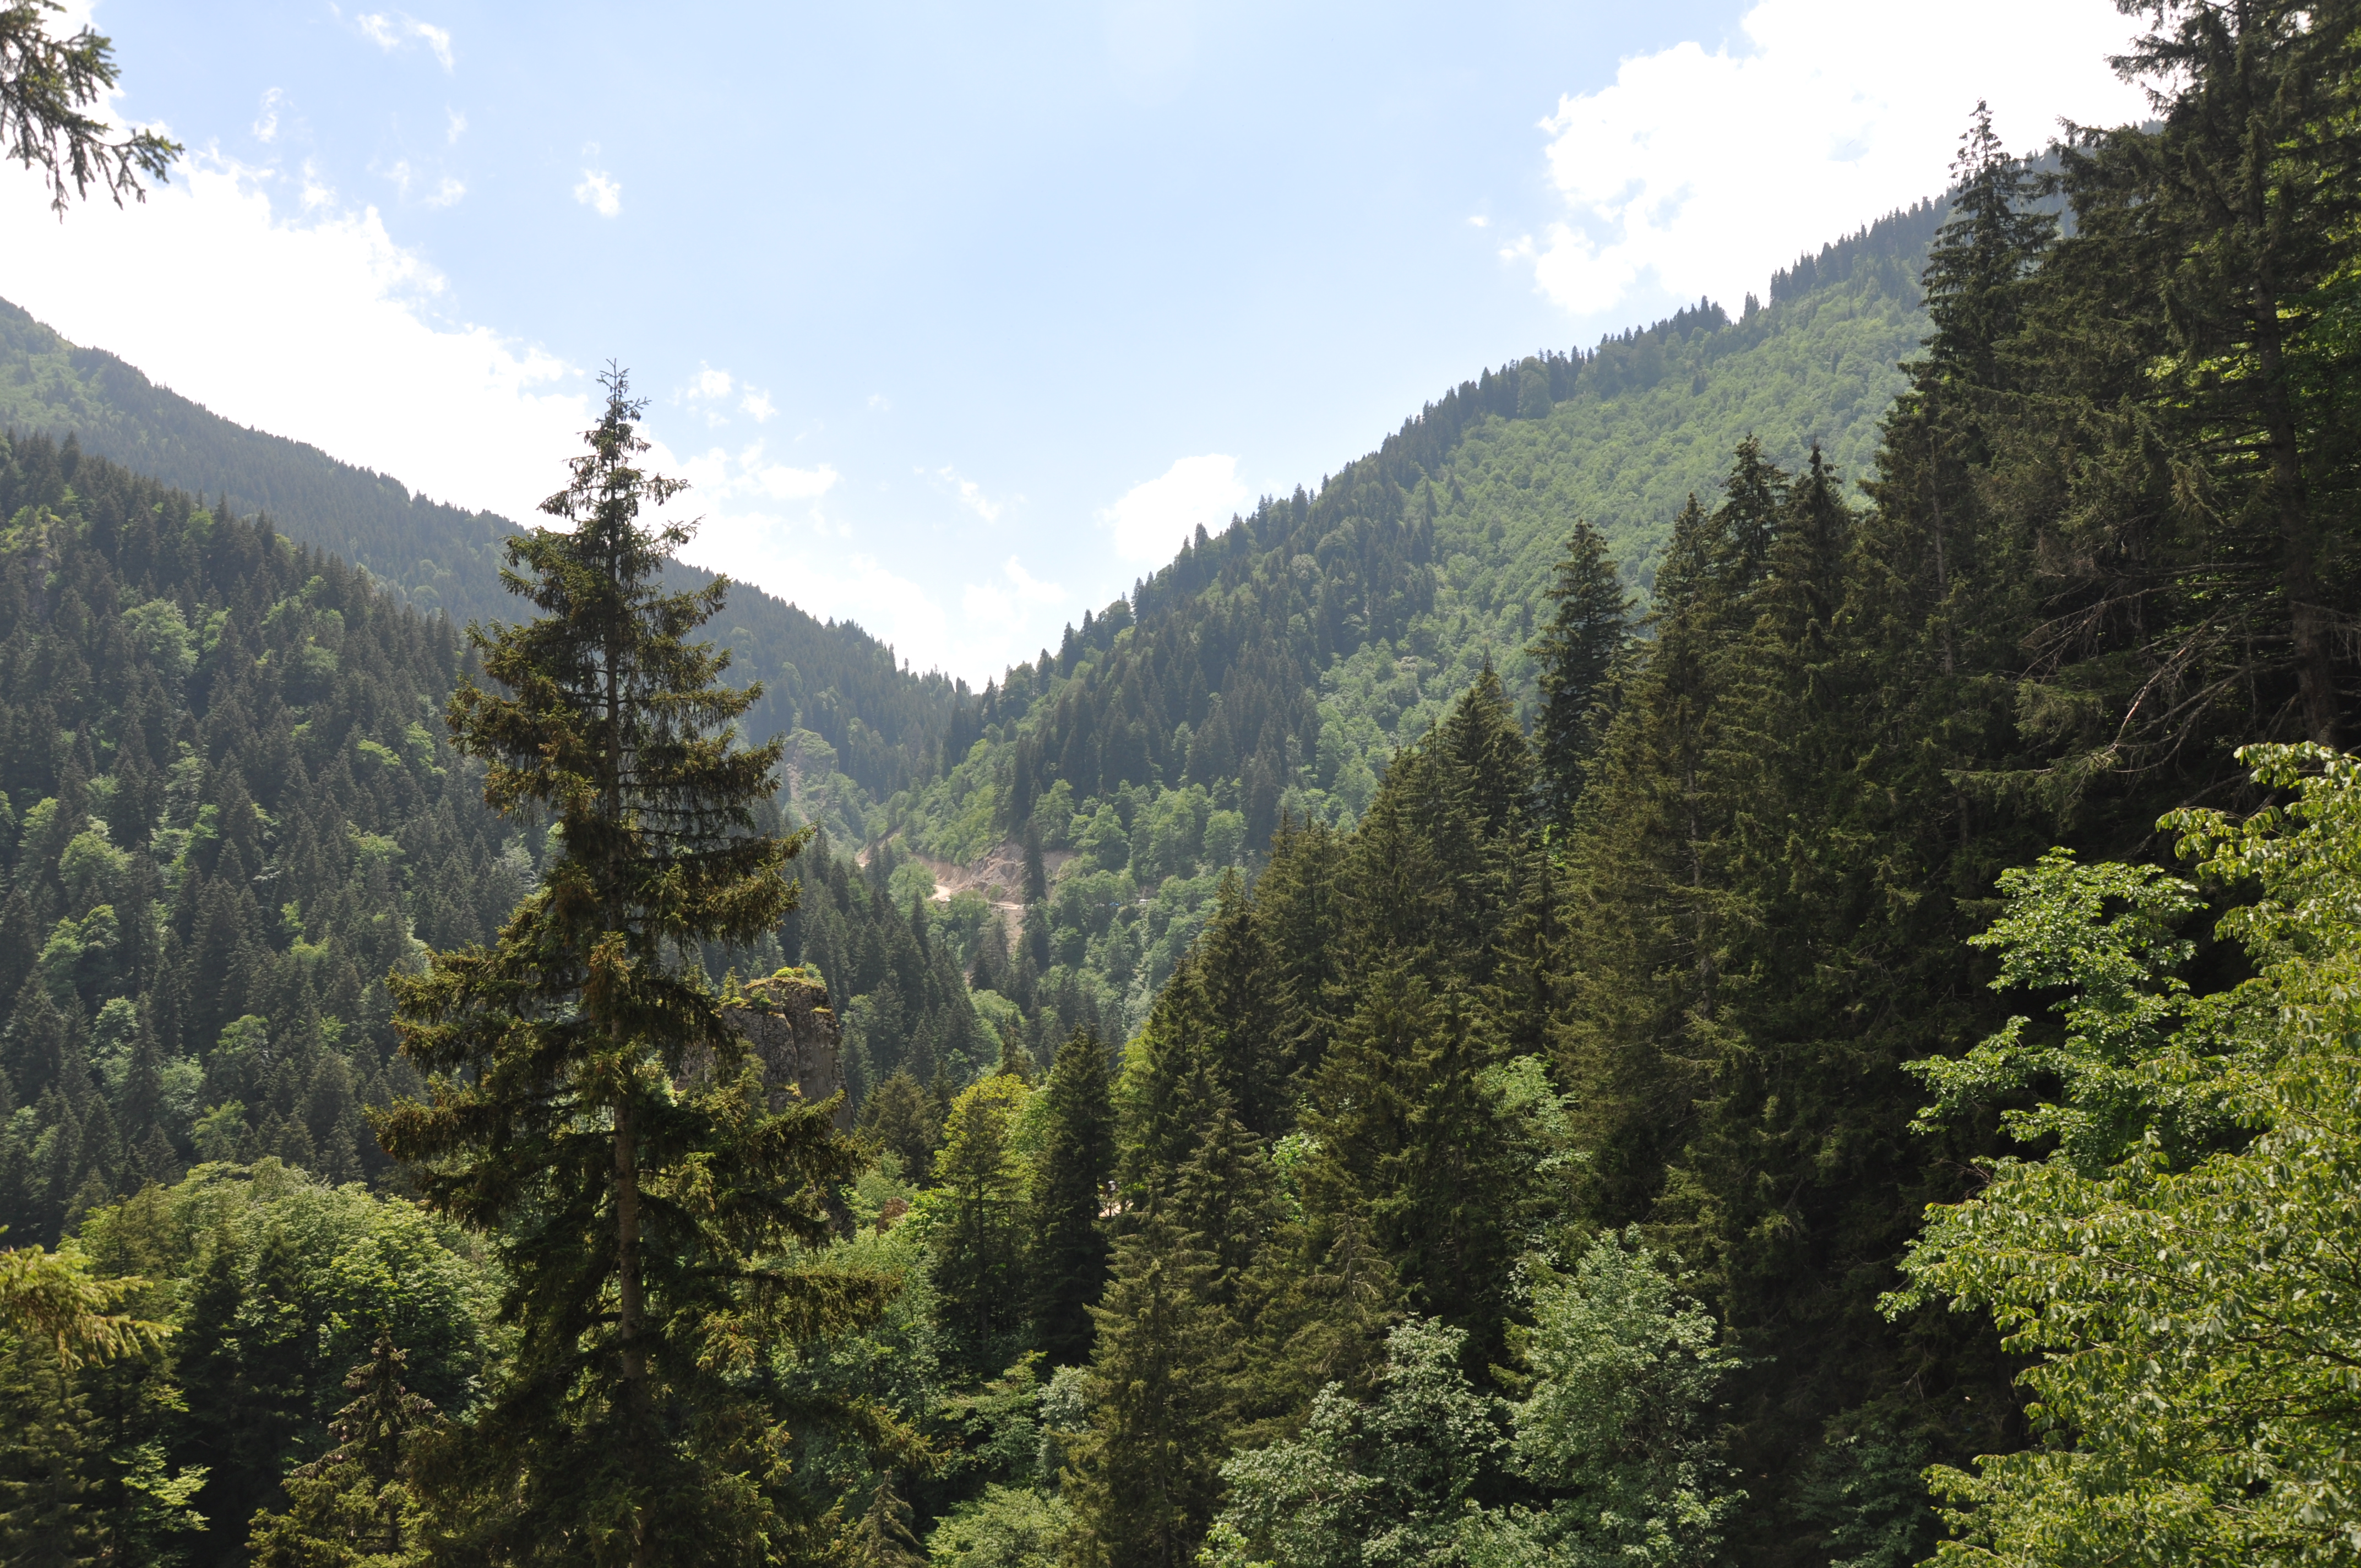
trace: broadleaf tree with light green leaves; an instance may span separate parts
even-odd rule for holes
[[[2064,989],[2055,1024],[2019,1018],[1960,1062],[1921,1064],[1938,1095],[1930,1118],[2039,1091],[2005,1123],[2029,1153],[1997,1162],[1973,1199],[1932,1210],[1892,1308],[1942,1296],[1961,1311],[1990,1310],[2018,1355],[2037,1441],[2024,1450],[1930,1473],[1952,1533],[1934,1560],[1949,1568],[2138,1561],[2192,1565],[2354,1562],[2361,1551],[2361,760],[2312,745],[2248,747],[2241,755],[2275,803],[2242,818],[2194,808],[2163,819],[2198,871],[2195,883],[2135,866],[2082,864],[2059,851],[2003,879],[2009,907],[1982,942],[2004,956],[1999,985]],[[2202,907],[2204,889],[2234,902],[2213,929],[2252,963],[2251,978],[2207,991],[2180,977],[2193,945],[2179,927]]]

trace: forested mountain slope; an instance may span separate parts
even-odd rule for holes
[[[468,512],[411,493],[394,478],[341,462],[310,445],[238,425],[159,385],[112,354],[71,345],[15,306],[0,301],[0,424],[25,434],[41,433],[199,496],[222,499],[236,516],[264,515],[284,535],[367,571],[375,582],[424,612],[443,611],[457,623],[514,618],[518,606],[499,584],[502,543],[517,525],[490,512]],[[937,746],[958,693],[950,680],[902,671],[890,651],[851,622],[824,622],[750,586],[737,588],[718,635],[738,652],[733,680],[763,679],[767,695],[746,718],[758,739],[805,729],[826,745],[798,744],[799,775],[811,775],[817,811],[860,825],[867,800],[925,779],[937,764]],[[831,770],[858,784],[860,796],[823,787]],[[679,581],[704,581],[707,575],[679,567]]]
[[[2158,6],[2134,64],[2160,88],[2158,125],[2078,135],[2044,177],[1972,124],[1951,200],[1830,248],[1733,323],[1705,308],[1576,358],[1534,360],[1463,387],[1337,479],[1245,518],[953,716],[952,770],[891,800],[854,857],[815,839],[800,909],[732,951],[686,945],[774,919],[777,889],[622,958],[589,858],[679,857],[605,883],[652,903],[708,898],[685,861],[770,866],[781,818],[741,759],[657,806],[721,826],[666,842],[584,774],[634,757],[582,685],[533,715],[462,713],[527,791],[571,795],[561,840],[494,819],[432,719],[461,658],[448,630],[313,552],[43,437],[10,440],[0,466],[0,803],[7,812],[0,1193],[13,1241],[80,1234],[78,1249],[0,1271],[0,1556],[51,1563],[718,1561],[1029,1568],[1901,1568],[1929,1563],[2345,1563],[2354,1558],[2361,1001],[2361,6]],[[798,1185],[728,1154],[827,1119],[719,1065],[719,1008],[705,974],[814,960],[842,1013],[864,1144],[818,1149]],[[171,1328],[79,1365],[10,1290],[26,1277],[78,1283]],[[630,596],[546,596],[559,620],[510,643],[528,694]],[[437,1097],[374,1124],[418,1163],[390,1172],[351,1136],[355,1109],[424,1064]],[[709,669],[653,607],[632,635],[716,714]],[[404,1000],[410,1057],[385,1053],[379,974],[444,948]],[[490,961],[459,948],[554,867]],[[617,501],[608,538],[643,585],[655,548]],[[928,893],[990,849],[1005,898]],[[1807,400],[1784,429],[1748,400],[1753,379]],[[368,1435],[327,1424],[348,1375]],[[631,446],[619,388],[601,461]]]
[[[818,959],[847,1024],[857,1094],[907,1069],[943,1104],[1013,1036],[1040,1060],[1078,1024],[1116,1038],[1136,1028],[1204,919],[1224,869],[1255,863],[1281,816],[1348,826],[1368,804],[1394,748],[1422,731],[1489,661],[1526,707],[1533,696],[1532,643],[1549,571],[1577,516],[1603,529],[1634,588],[1645,591],[1672,515],[1690,490],[1711,488],[1730,443],[1752,432],[1791,458],[1817,439],[1847,461],[1863,461],[1924,326],[1916,274],[1941,210],[1923,203],[1803,259],[1735,321],[1709,304],[1581,353],[1540,356],[1464,383],[1320,489],[1266,503],[1218,536],[1204,536],[1153,577],[978,698],[895,668],[887,652],[850,625],[825,625],[741,587],[715,630],[771,691],[748,718],[754,737],[786,731],[792,807],[831,831],[815,865],[884,833],[860,872],[831,871],[782,935],[787,957]],[[71,431],[59,455],[116,450],[161,478],[226,495],[231,514],[259,510],[289,537],[362,563],[394,597],[463,618],[514,613],[494,580],[505,520],[439,506],[303,445],[238,427],[159,388],[110,355],[68,345],[14,309],[1,313],[0,412],[20,427]],[[930,905],[928,861],[947,874],[994,852],[1013,867],[1031,841],[1043,873]]]
[[[1460,385],[1318,489],[1267,500],[1216,536],[1203,532],[1175,561],[959,712],[946,753],[959,762],[943,779],[890,802],[884,819],[910,848],[942,863],[971,864],[1010,840],[1080,853],[1042,903],[1027,942],[1038,970],[1068,970],[1110,1016],[1136,1025],[1199,924],[1223,868],[1257,858],[1282,817],[1348,827],[1367,806],[1394,749],[1422,733],[1488,663],[1526,709],[1536,692],[1532,654],[1551,573],[1578,518],[1601,531],[1632,589],[1644,595],[1684,499],[1714,489],[1739,440],[1753,434],[1773,459],[1795,465],[1816,443],[1847,476],[1866,476],[1882,417],[1907,381],[1899,366],[1927,332],[1917,275],[1946,208],[1922,203],[1801,260],[1735,321],[1709,302],[1580,353],[1535,356]]]

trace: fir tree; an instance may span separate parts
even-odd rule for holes
[[[1018,1347],[1026,1302],[1021,1277],[1028,1224],[1025,1168],[1012,1139],[1031,1091],[1015,1074],[996,1074],[960,1093],[945,1121],[943,1144],[934,1172],[942,1202],[930,1245],[937,1319],[950,1356],[979,1376],[1005,1365]]]
[[[846,1537],[839,1559],[849,1568],[919,1568],[928,1560],[913,1530],[913,1509],[895,1491],[890,1475],[873,1488],[870,1504]]]
[[[429,1533],[411,1475],[410,1449],[413,1436],[434,1412],[433,1404],[408,1390],[401,1381],[408,1356],[381,1331],[368,1360],[353,1368],[344,1386],[357,1397],[339,1411],[329,1431],[336,1447],[292,1472],[287,1482],[288,1506],[284,1513],[259,1512],[252,1520],[249,1546],[257,1568],[409,1568],[433,1561]]]
[[[862,1102],[859,1124],[861,1133],[876,1147],[895,1157],[906,1179],[923,1183],[930,1178],[935,1153],[941,1135],[928,1095],[906,1069],[899,1069],[873,1088]]]
[[[1118,1246],[1114,1276],[1103,1305],[1092,1310],[1099,1333],[1088,1379],[1092,1423],[1076,1443],[1063,1486],[1081,1526],[1076,1560],[1087,1568],[1187,1568],[1218,1501],[1227,1381],[1236,1361],[1225,1315],[1206,1300],[1213,1263],[1157,1205]]]
[[[463,1531],[488,1556],[638,1564],[782,1559],[795,1551],[800,1512],[774,1454],[782,1411],[754,1367],[758,1345],[860,1321],[881,1305],[888,1287],[867,1277],[810,1274],[777,1261],[785,1248],[818,1245],[830,1231],[818,1191],[858,1168],[858,1148],[830,1130],[831,1105],[790,1102],[777,1111],[693,955],[701,942],[744,943],[774,927],[793,899],[780,870],[797,843],[753,830],[751,806],[772,791],[780,746],[741,747],[729,726],[760,694],[719,683],[729,656],[688,636],[720,608],[727,583],[671,594],[659,575],[688,531],[639,520],[680,487],[639,469],[638,405],[614,372],[604,412],[566,488],[543,507],[564,524],[511,541],[509,586],[544,612],[530,623],[469,633],[487,674],[506,694],[463,685],[448,710],[459,748],[487,762],[486,799],[500,811],[554,814],[558,851],[491,947],[434,953],[425,972],[397,979],[405,1053],[433,1078],[431,1101],[400,1104],[379,1118],[379,1135],[433,1209],[493,1234],[511,1279],[506,1309],[519,1333],[511,1369],[436,1463],[473,1508]]]
[[[1544,814],[1561,828],[1570,822],[1605,722],[1610,674],[1629,637],[1631,603],[1600,534],[1586,520],[1577,521],[1546,595],[1556,608],[1546,631],[1529,652],[1540,662],[1538,683],[1543,700],[1534,740]]]
[[[1500,1353],[1509,1270],[1519,1248],[1527,1193],[1492,1092],[1482,1075],[1493,1059],[1482,1022],[1463,992],[1444,992],[1400,967],[1364,976],[1361,1004],[1343,1025],[1302,1124],[1319,1149],[1305,1173],[1306,1202],[1366,1223],[1415,1307],[1469,1332],[1477,1361]]]
[[[1092,1032],[1077,1029],[1059,1050],[1043,1090],[1046,1128],[1033,1172],[1031,1207],[1032,1231],[1027,1267],[1033,1293],[1032,1316],[1035,1343],[1053,1365],[1076,1365],[1088,1359],[1093,1329],[1088,1310],[1099,1298],[1105,1278],[1108,1246],[1101,1217],[1106,1182],[1114,1168],[1114,1118],[1104,1048]]]
[[[142,129],[111,141],[107,121],[84,112],[100,104],[115,87],[118,74],[111,39],[84,27],[62,39],[49,36],[46,13],[59,7],[38,4],[15,5],[0,15],[0,157],[39,170],[50,191],[52,209],[62,218],[67,212],[69,186],[77,199],[85,199],[95,183],[120,206],[126,195],[144,202],[143,178],[163,183],[183,148],[154,131]]]

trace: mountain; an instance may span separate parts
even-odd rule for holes
[[[264,516],[280,533],[365,570],[382,591],[427,613],[440,611],[459,624],[512,617],[518,603],[499,584],[502,543],[518,525],[489,511],[469,512],[412,494],[393,478],[336,460],[313,446],[236,424],[159,385],[110,352],[73,345],[14,305],[0,301],[0,424],[25,434],[45,433],[175,488],[216,499],[230,516]],[[903,671],[890,650],[851,622],[822,621],[749,585],[737,586],[717,632],[738,654],[732,678],[765,681],[766,696],[745,721],[755,739],[806,730],[815,740],[797,740],[798,779],[812,781],[817,813],[861,839],[868,799],[921,782],[936,766],[939,740],[960,693],[952,681]],[[709,581],[709,575],[681,567],[674,575],[682,585]],[[821,787],[829,773],[856,784],[858,793]]]
[[[738,948],[697,951],[708,979],[809,961],[831,990],[864,1135],[807,1166],[791,1233],[774,1228],[779,1183],[685,1151],[717,1105],[765,1143],[825,1117],[708,1075],[689,1036],[626,1023],[579,1055],[574,997],[472,1014],[486,1052],[437,1092],[468,1163],[390,1168],[363,1111],[417,1084],[389,1028],[385,971],[476,942],[539,883],[549,834],[493,817],[434,720],[467,664],[452,624],[313,545],[39,432],[0,449],[0,1557],[37,1562],[530,1561],[679,1554],[639,1497],[708,1497],[730,1561],[1182,1565],[1676,1563],[1873,1568],[1958,1560],[2240,1564],[2333,1559],[2354,1540],[2361,1005],[2361,671],[2349,608],[2360,602],[2361,38],[2352,13],[2197,11],[2137,46],[2172,72],[2156,126],[2079,134],[2044,179],[1974,122],[1949,209],[1914,208],[1808,258],[1732,319],[1708,302],[1580,354],[1536,355],[1458,386],[1317,490],[1268,500],[940,718],[881,804],[796,732],[791,799],[752,803],[765,836],[797,805],[862,808],[858,846],[813,836],[799,909]],[[649,1115],[541,1112],[625,1063]],[[469,999],[425,987],[410,1023]],[[719,1418],[741,1387],[773,1413]]]
[[[1536,692],[1532,654],[1550,574],[1577,518],[1602,530],[1631,588],[1644,598],[1684,500],[1715,491],[1741,439],[1755,436],[1771,460],[1795,466],[1816,447],[1846,476],[1866,476],[1884,414],[1908,381],[1900,367],[1928,332],[1918,276],[1948,208],[1931,201],[1889,215],[1784,269],[1735,320],[1709,302],[1583,351],[1538,355],[1460,384],[1312,492],[1269,499],[1215,535],[1204,531],[1167,566],[955,712],[946,775],[885,803],[884,822],[951,886],[976,883],[972,869],[1027,840],[1079,858],[1041,905],[1017,956],[1136,1026],[1201,924],[1224,867],[1253,864],[1282,819],[1348,828],[1367,806],[1396,750],[1422,734],[1488,664],[1528,710]]]
[[[1040,1060],[1078,1024],[1120,1037],[1137,1027],[1206,918],[1225,869],[1256,866],[1281,819],[1348,828],[1368,806],[1395,751],[1424,732],[1488,663],[1521,707],[1534,699],[1533,641],[1548,576],[1576,517],[1602,530],[1633,592],[1646,595],[1672,520],[1686,495],[1709,491],[1741,436],[1793,466],[1816,444],[1846,473],[1861,473],[1927,323],[1916,279],[1945,208],[1922,202],[1799,259],[1734,319],[1709,301],[1583,351],[1543,353],[1460,383],[1312,492],[1272,499],[1184,548],[1172,563],[982,693],[898,668],[890,652],[851,623],[826,622],[741,585],[715,629],[737,655],[731,676],[766,682],[749,731],[788,736],[788,811],[827,828],[832,853],[866,844],[862,875],[829,874],[784,937],[788,956],[820,958],[847,1026],[851,1083],[862,1092],[900,1069],[952,1085],[990,1065],[1001,1030],[979,1030],[968,993],[941,978],[954,971]],[[507,519],[441,505],[302,444],[239,426],[156,384],[110,353],[71,345],[14,307],[0,304],[0,422],[115,462],[362,569],[374,593],[460,622],[513,612],[496,578]],[[1027,843],[1039,852],[1038,886],[1025,887]]]

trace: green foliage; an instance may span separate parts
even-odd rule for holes
[[[941,1134],[924,1091],[906,1070],[898,1070],[871,1091],[862,1103],[859,1128],[881,1151],[894,1156],[903,1172],[922,1182],[929,1177]]]
[[[1478,1488],[1497,1470],[1507,1439],[1504,1404],[1472,1388],[1458,1365],[1466,1335],[1424,1320],[1411,1320],[1390,1332],[1374,1399],[1364,1409],[1332,1384],[1314,1399],[1297,1439],[1238,1455],[1223,1467],[1230,1499],[1212,1528],[1202,1560],[1213,1568],[1246,1568],[1276,1563],[1293,1568],[1414,1568],[1456,1563]]]
[[[287,1486],[289,1503],[284,1514],[257,1514],[248,1541],[257,1568],[417,1568],[433,1561],[428,1541],[432,1528],[419,1505],[408,1458],[415,1436],[433,1411],[433,1405],[405,1389],[401,1379],[407,1358],[389,1332],[381,1332],[367,1361],[352,1369],[344,1386],[357,1396],[329,1427],[337,1447],[291,1474]]]
[[[2347,1264],[2360,1223],[2349,1175],[2361,1150],[2353,1055],[2356,955],[2361,955],[2361,763],[2321,748],[2260,746],[2241,755],[2289,804],[2240,819],[2212,810],[2186,810],[2165,819],[2208,881],[2240,896],[2217,927],[2254,964],[2252,979],[2184,998],[2167,1016],[2125,1003],[2163,990],[2179,945],[2151,930],[2154,910],[2187,911],[2182,888],[2140,867],[2082,868],[2054,856],[2012,883],[2009,914],[1993,937],[2014,960],[1999,982],[2071,988],[2063,1005],[2075,1041],[2038,1106],[2012,1124],[2020,1137],[2057,1144],[2044,1158],[2002,1160],[1975,1198],[1935,1212],[1906,1264],[1912,1290],[1992,1310],[2018,1355],[2039,1436],[2034,1447],[1937,1473],[1957,1538],[1940,1548],[1944,1563],[2035,1563],[2137,1555],[2190,1563],[2332,1561],[2350,1549],[2355,1420],[2349,1392],[2356,1282]],[[2178,1112],[2195,1102],[2250,1135],[2210,1149],[2171,1137]],[[2102,1033],[2085,1020],[2119,1021],[2129,1011],[2138,1025]],[[2015,1058],[2015,1025],[1989,1049]],[[1953,1107],[1982,1087],[1952,1080]]]
[[[1521,1475],[1553,1496],[1544,1525],[1518,1519],[1508,1528],[1551,1541],[1550,1563],[1569,1565],[1642,1563],[1674,1568],[1719,1561],[1722,1532],[1742,1497],[1720,1453],[1719,1397],[1737,1359],[1719,1344],[1716,1322],[1696,1301],[1680,1297],[1649,1249],[1601,1234],[1565,1274],[1536,1266],[1532,1292],[1532,1326],[1519,1337],[1532,1391],[1515,1411],[1514,1457]]]
[[[893,1491],[890,1478],[878,1484],[866,1510],[842,1542],[838,1557],[851,1568],[914,1568],[927,1561],[911,1529],[912,1515],[909,1506]]]
[[[1033,1295],[1030,1311],[1035,1339],[1052,1365],[1070,1365],[1088,1359],[1093,1329],[1088,1309],[1098,1299],[1105,1277],[1108,1250],[1101,1216],[1114,1165],[1114,1117],[1104,1047],[1093,1034],[1078,1030],[1060,1047],[1040,1094],[1047,1124],[1029,1183],[1031,1228],[1027,1271]]]
[[[1100,1330],[1086,1387],[1091,1424],[1073,1442],[1063,1486],[1079,1528],[1074,1557],[1083,1564],[1119,1564],[1126,1568],[1186,1568],[1212,1517],[1219,1490],[1226,1375],[1236,1361],[1224,1313],[1206,1299],[1213,1263],[1191,1236],[1153,1208],[1116,1248],[1113,1277],[1102,1305],[1093,1310]]]
[[[1025,1245],[1029,1228],[1026,1163],[1016,1143],[1016,1125],[1033,1091],[1013,1074],[997,1074],[971,1087],[955,1099],[945,1123],[942,1148],[935,1162],[936,1201],[929,1212],[937,1320],[950,1354],[975,1374],[1006,1364],[1023,1330]]]
[[[744,942],[775,925],[792,896],[779,870],[799,843],[758,829],[751,806],[769,793],[781,746],[741,747],[730,725],[752,699],[717,682],[728,655],[687,637],[720,608],[725,584],[682,595],[663,589],[657,568],[686,533],[638,521],[679,488],[633,466],[644,445],[620,373],[588,448],[545,510],[565,524],[511,542],[511,587],[544,612],[526,625],[472,631],[486,673],[507,695],[463,684],[448,715],[461,749],[485,761],[485,799],[500,811],[547,810],[557,822],[552,861],[490,947],[430,953],[424,972],[397,978],[406,1054],[432,1077],[429,1101],[401,1102],[379,1117],[379,1134],[434,1210],[491,1235],[510,1279],[502,1309],[518,1331],[513,1362],[476,1410],[433,1447],[440,1505],[470,1548],[501,1559],[648,1563],[785,1559],[809,1523],[787,1481],[780,1396],[755,1375],[766,1348],[875,1316],[890,1282],[797,1262],[830,1233],[818,1193],[858,1170],[858,1150],[829,1127],[832,1107],[767,1088],[694,957],[698,944]]]
[[[390,1170],[362,1114],[416,1081],[397,1058],[383,974],[412,960],[413,934],[449,943],[479,938],[535,873],[531,859],[508,860],[498,823],[449,781],[450,751],[408,740],[422,713],[449,692],[458,656],[450,638],[387,602],[351,571],[66,446],[26,438],[0,455],[0,588],[1,794],[12,795],[13,855],[0,858],[0,1063],[8,1115],[0,1121],[0,1219],[26,1241],[55,1241],[69,1219],[151,1179],[170,1184],[194,1160],[278,1157],[340,1181],[386,1179]],[[325,682],[298,673],[294,654],[328,641],[339,653]],[[390,767],[365,764],[360,743],[388,741]]]
[[[83,1310],[116,1309],[111,1344],[68,1337],[71,1359],[59,1360],[51,1331],[2,1336],[14,1379],[0,1394],[0,1426],[21,1431],[34,1446],[16,1452],[18,1481],[42,1480],[0,1515],[0,1529],[70,1534],[103,1561],[205,1564],[246,1562],[247,1523],[257,1508],[281,1507],[287,1473],[328,1447],[346,1371],[378,1344],[408,1361],[418,1382],[455,1406],[466,1405],[494,1356],[494,1280],[460,1236],[404,1201],[374,1197],[357,1186],[333,1190],[270,1160],[251,1168],[204,1167],[170,1189],[150,1187],[123,1203],[93,1209],[63,1260]]]
[[[928,1561],[940,1568],[1054,1568],[1060,1563],[1071,1528],[1070,1510],[1060,1495],[992,1486],[979,1498],[958,1508],[932,1530],[928,1541]]]
[[[1529,651],[1538,662],[1536,682],[1541,698],[1535,743],[1548,815],[1562,825],[1569,821],[1606,720],[1610,674],[1630,634],[1631,602],[1608,554],[1605,540],[1586,521],[1578,521],[1546,595],[1556,609],[1542,638]]]

